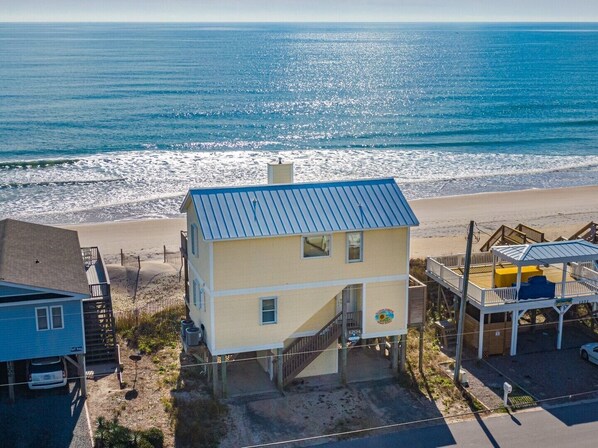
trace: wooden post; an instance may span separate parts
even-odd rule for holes
[[[7,364],[8,381],[9,399],[10,403],[14,403],[15,401],[14,385],[15,381],[15,374],[14,365],[13,361],[8,361]]]
[[[567,276],[567,263],[563,263],[562,278],[561,297],[561,298],[565,298],[566,294],[565,288],[566,284]]]
[[[391,365],[392,371],[395,376],[398,375],[399,353],[399,336],[396,336],[396,335],[391,337]]]
[[[163,255],[164,263],[168,262],[167,261],[166,256],[166,247],[167,246],[163,245]]]
[[[423,373],[423,361],[424,343],[425,327],[423,323],[422,323],[419,328],[419,365],[418,363],[420,373]]]
[[[341,382],[343,386],[347,386],[347,321],[346,317],[347,313],[347,305],[348,295],[343,289],[342,296],[342,322],[341,345]]]
[[[87,396],[86,367],[85,354],[77,354],[78,373],[80,385],[81,393],[82,398]]]
[[[226,356],[223,356],[222,364],[221,368],[222,372],[222,395],[223,397],[227,397],[228,392],[227,383],[227,365]]]
[[[405,334],[400,336],[400,351],[399,368],[401,372],[405,372],[406,370],[406,364],[407,342],[407,334]]]
[[[121,265],[122,266],[124,266],[124,254],[122,249],[120,249]]]
[[[517,351],[517,345],[518,327],[518,323],[520,315],[518,310],[513,310],[512,315],[512,326],[511,343],[510,356],[515,356]]]
[[[481,313],[480,314],[479,329],[478,340],[478,351],[477,358],[481,360],[483,358],[484,336],[484,332],[485,316],[486,316],[483,312]]]
[[[283,350],[284,349],[281,348],[277,349],[277,356],[276,360],[277,366],[277,386],[278,388],[282,393],[284,385],[283,368]]]
[[[213,392],[213,396],[216,398],[220,397],[219,396],[219,387],[218,360],[218,356],[212,356],[212,370]]]

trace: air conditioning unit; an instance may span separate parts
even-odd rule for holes
[[[185,341],[188,347],[189,346],[197,346],[200,344],[202,337],[202,332],[199,327],[192,326],[194,327],[190,327],[185,330],[186,336]]]

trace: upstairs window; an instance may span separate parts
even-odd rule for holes
[[[36,325],[37,331],[41,331],[59,329],[64,329],[63,306],[52,306],[50,307],[40,307],[35,309],[36,317]]]
[[[37,330],[40,331],[47,330],[49,329],[48,310],[48,309],[44,307],[45,308],[36,308],[36,322]]]
[[[302,237],[302,252],[304,258],[308,258],[325,257],[330,256],[331,242],[331,238],[330,234],[323,234],[321,235],[306,236]]]
[[[363,261],[363,232],[350,232],[346,234],[347,240],[347,262],[351,263],[354,262],[359,262]]]
[[[193,283],[193,305],[196,307],[198,307],[199,295],[199,284],[197,280],[194,280]]]
[[[260,322],[262,325],[267,324],[277,324],[277,297],[270,297],[268,298],[261,298],[260,301],[261,314],[260,318],[261,320]]]
[[[191,250],[193,255],[197,256],[198,254],[198,230],[196,225],[192,223],[191,228]]]
[[[62,306],[52,306],[51,308],[50,306],[51,314],[51,323],[52,329],[63,329],[64,327],[63,316],[63,310]]]

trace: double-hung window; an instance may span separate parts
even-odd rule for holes
[[[305,258],[326,257],[330,256],[331,248],[331,234],[323,234],[319,235],[303,236],[302,239],[302,249],[303,257]]]
[[[193,280],[193,305],[196,307],[198,307],[199,297],[199,283],[197,280]]]
[[[260,298],[260,322],[262,325],[267,324],[277,324],[277,297],[269,297],[267,298]]]
[[[36,308],[36,322],[37,330],[40,331],[49,330],[50,326],[49,325],[48,312],[48,308],[44,307],[42,308]]]
[[[349,232],[346,234],[347,246],[347,262],[351,263],[354,262],[359,262],[363,261],[363,232]]]
[[[63,310],[62,306],[52,306],[51,308],[50,306],[51,316],[51,325],[52,329],[63,329],[64,327],[63,314]]]
[[[191,237],[191,250],[193,255],[198,256],[198,230],[197,225],[193,224],[192,224],[190,229]]]
[[[40,307],[35,309],[36,321],[36,325],[37,331],[41,331],[59,329],[64,329],[64,325],[63,306],[51,306],[49,307]]]

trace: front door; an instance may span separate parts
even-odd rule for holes
[[[337,299],[336,303],[337,313],[340,313],[342,310],[342,299],[344,295],[348,303],[347,306],[347,312],[353,312],[358,311],[360,307],[359,305],[361,300],[362,294],[362,284],[356,284],[354,285],[350,285],[346,287],[337,295]]]

